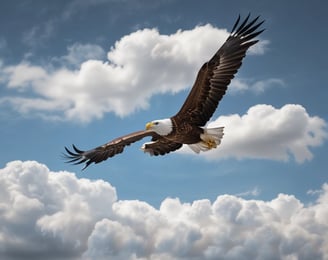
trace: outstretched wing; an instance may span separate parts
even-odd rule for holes
[[[146,152],[152,155],[158,156],[159,155],[164,155],[168,153],[176,150],[180,148],[181,148],[182,144],[180,143],[172,142],[172,141],[159,137],[161,138],[154,138],[152,141],[152,142],[145,143],[142,148],[144,152]]]
[[[155,132],[151,131],[143,130],[145,131],[139,131],[117,138],[105,144],[90,150],[86,151],[79,150],[74,144],[73,147],[74,151],[70,151],[66,146],[65,149],[68,154],[63,154],[68,161],[66,162],[77,164],[85,163],[85,167],[83,169],[87,168],[91,163],[99,163],[107,159],[116,155],[117,154],[122,153],[125,147],[147,136],[151,136],[154,138],[158,138],[158,136]]]
[[[265,30],[256,31],[264,21],[257,23],[258,17],[248,23],[249,14],[239,27],[240,15],[238,18],[227,40],[211,59],[202,66],[198,74],[193,87],[181,109],[173,118],[178,122],[187,120],[191,123],[200,126],[204,126],[209,119],[211,118],[217,107],[219,102],[223,97],[232,78],[242,64],[242,59],[245,57],[247,49],[259,41],[253,39]]]

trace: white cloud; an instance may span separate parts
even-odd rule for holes
[[[242,197],[247,197],[251,196],[254,197],[259,196],[261,191],[260,190],[258,187],[254,187],[253,189],[245,191],[246,192],[243,192],[235,194],[235,196]]]
[[[28,88],[29,92],[14,93],[14,96],[0,97],[0,104],[8,104],[18,111],[27,113],[40,114],[51,119],[55,116],[68,120],[88,122],[96,118],[101,118],[106,112],[113,112],[121,117],[140,109],[148,108],[150,96],[161,93],[175,93],[191,86],[201,65],[208,60],[227,38],[228,32],[223,29],[218,29],[208,24],[202,26],[198,26],[190,30],[179,30],[175,33],[168,35],[160,34],[157,29],[147,29],[139,30],[123,37],[115,44],[108,53],[108,61],[104,62],[98,59],[104,53],[98,45],[74,45],[69,47],[68,54],[58,59],[74,64],[83,61],[79,69],[71,69],[64,67],[53,70],[31,64],[25,61],[17,65],[8,67],[3,70],[1,78],[7,79],[7,86],[14,89],[19,90]],[[262,53],[263,44],[258,48],[250,50],[250,54]],[[37,104],[38,100],[44,100]]]
[[[247,91],[251,91],[256,94],[260,94],[264,92],[266,90],[273,87],[280,87],[285,85],[284,81],[280,79],[276,78],[271,78],[263,80],[256,81],[252,81],[248,79],[246,79],[236,78],[232,80],[230,85],[229,86],[229,92],[233,94],[246,92]]]
[[[260,40],[257,44],[250,47],[250,51],[256,54],[260,54],[258,55],[264,54],[267,50],[270,43],[270,42],[271,41],[267,40],[261,39],[263,40]]]
[[[76,178],[74,174],[66,172],[52,172],[46,166],[33,161],[12,161],[0,170],[0,245],[0,259],[7,259],[104,259],[253,259],[328,259],[328,222],[327,218],[328,184],[323,185],[321,194],[314,204],[306,206],[292,195],[280,194],[271,201],[247,200],[230,195],[219,196],[213,203],[206,199],[195,201],[191,203],[183,203],[177,198],[166,198],[158,210],[145,202],[133,200],[127,201],[117,200],[116,191],[109,183]]]
[[[75,43],[67,47],[67,55],[57,58],[52,59],[56,62],[65,66],[69,65],[73,65],[74,67],[78,67],[84,62],[89,60],[98,59],[98,60],[103,58],[107,55],[101,46],[94,44],[87,44]]]
[[[243,115],[234,114],[226,116],[221,116],[209,123],[209,127],[221,126],[225,127],[222,143],[217,149],[200,154],[208,159],[215,160],[225,158],[238,158],[236,159],[251,158],[266,159],[287,161],[292,157],[299,163],[312,159],[313,155],[310,149],[322,145],[328,136],[327,127],[327,123],[322,119],[316,116],[310,116],[307,112],[305,108],[300,105],[288,104],[280,108],[274,108],[273,106],[261,104],[253,106]],[[189,148],[185,147],[180,151],[183,153],[192,153]]]
[[[316,196],[321,194],[322,192],[321,188],[320,190],[313,190],[311,189],[307,191],[307,194],[312,196]]]
[[[25,259],[29,256],[33,259],[42,259],[49,254],[49,260],[54,253],[53,259],[59,259],[61,255],[67,257],[80,255],[82,251],[86,250],[87,240],[94,227],[94,223],[111,215],[111,206],[116,200],[116,193],[114,188],[108,183],[101,181],[92,182],[86,179],[77,179],[73,174],[65,172],[53,173],[44,165],[31,161],[23,162],[15,161],[10,163],[4,168],[0,170],[0,226],[6,229],[0,228],[0,254],[2,259]]]
[[[22,90],[23,89],[29,86],[42,83],[47,77],[48,76],[46,71],[42,68],[38,66],[34,66],[26,62],[23,62],[18,65],[14,66],[9,66],[4,68],[4,74],[7,75],[7,76],[9,80],[7,86],[10,88],[14,88]]]

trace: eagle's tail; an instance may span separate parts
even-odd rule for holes
[[[195,153],[199,153],[201,151],[207,151],[213,148],[216,148],[221,142],[221,140],[224,134],[223,131],[224,127],[217,127],[215,128],[204,128],[204,133],[200,136],[202,140],[202,141],[199,142],[194,144],[190,144],[189,146]]]

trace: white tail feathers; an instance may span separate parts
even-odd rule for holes
[[[195,153],[199,153],[201,151],[207,151],[211,149],[216,148],[221,142],[221,140],[224,134],[223,131],[224,127],[219,127],[215,128],[204,128],[204,133],[199,137],[203,140],[199,142],[194,144],[190,144],[189,146]]]

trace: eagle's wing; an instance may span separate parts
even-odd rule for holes
[[[145,143],[142,148],[144,152],[146,152],[152,155],[158,156],[159,155],[164,155],[168,153],[176,150],[180,148],[182,145],[181,143],[177,143],[166,139],[161,137],[157,138],[153,138],[152,141],[152,142]]]
[[[158,138],[158,136],[155,132],[151,131],[143,130],[144,131],[139,131],[117,138],[105,144],[90,150],[84,151],[80,150],[73,145],[74,151],[70,151],[66,146],[65,149],[68,154],[64,154],[65,158],[68,159],[67,163],[71,163],[78,164],[85,163],[85,167],[83,169],[87,168],[91,163],[98,163],[108,159],[109,158],[114,156],[117,154],[122,153],[125,147],[147,136],[151,136],[154,138]]]
[[[177,121],[188,121],[193,124],[204,126],[214,113],[220,101],[224,95],[230,82],[234,75],[242,64],[242,60],[245,56],[248,48],[258,42],[258,40],[252,40],[264,30],[256,31],[264,21],[257,23],[258,17],[247,24],[250,14],[247,17],[237,29],[241,17],[239,16],[232,30],[230,35],[222,46],[211,59],[202,66],[198,74],[195,82],[185,102],[180,110],[173,118]]]

